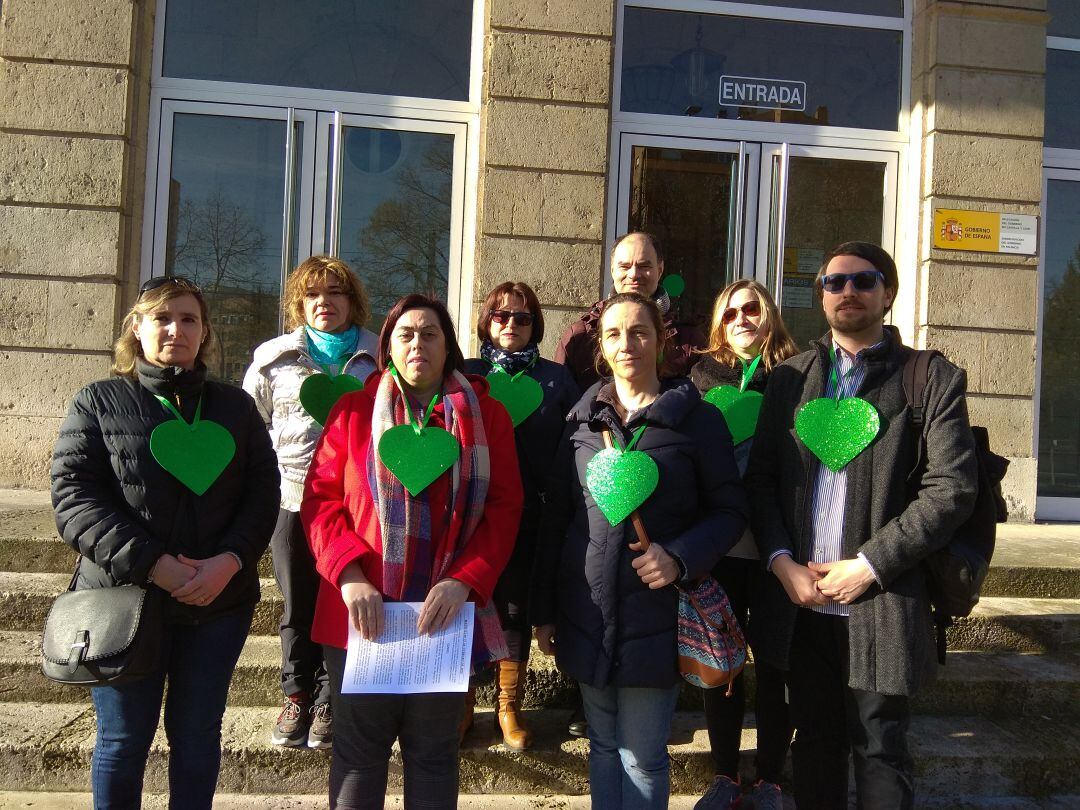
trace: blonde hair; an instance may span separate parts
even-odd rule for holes
[[[750,279],[740,279],[726,286],[717,296],[714,303],[708,347],[698,352],[710,355],[720,363],[732,366],[738,365],[739,357],[730,346],[727,339],[726,325],[722,321],[722,316],[735,292],[746,289],[754,293],[762,307],[762,326],[768,326],[768,333],[761,347],[762,363],[767,371],[798,353],[798,349],[788,330],[768,289],[758,282]]]
[[[289,275],[282,298],[282,307],[285,317],[286,329],[291,331],[306,324],[304,309],[304,298],[309,287],[318,285],[325,286],[331,278],[339,283],[348,297],[350,304],[349,316],[352,323],[359,327],[364,327],[370,316],[370,303],[365,288],[346,262],[338,258],[324,255],[315,255],[305,260]]]
[[[123,320],[120,333],[114,344],[111,371],[115,376],[135,376],[137,359],[143,358],[141,342],[134,332],[134,325],[144,317],[158,311],[168,302],[177,298],[189,295],[195,298],[199,306],[205,337],[196,356],[196,363],[209,364],[217,350],[217,339],[209,318],[209,311],[202,293],[198,287],[183,279],[171,278],[158,286],[141,293]]]

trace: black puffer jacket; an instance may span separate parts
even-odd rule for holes
[[[669,687],[678,681],[676,643],[678,596],[674,587],[651,590],[642,582],[630,563],[637,554],[627,547],[637,539],[630,519],[611,527],[584,485],[587,464],[604,446],[601,431],[605,426],[614,432],[624,447],[642,422],[648,425],[634,449],[646,452],[657,464],[660,473],[657,488],[638,510],[649,536],[682,564],[687,582],[704,576],[740,537],[747,522],[747,505],[733,456],[730,436],[720,412],[703,401],[688,378],[664,380],[659,397],[624,426],[615,411],[613,384],[598,383],[588,390],[570,416],[548,488],[548,500],[538,548],[532,611],[533,625],[554,624],[558,667],[571,677],[597,687]]]
[[[277,518],[279,475],[268,433],[251,397],[237,387],[206,380],[206,369],[159,368],[140,361],[137,378],[118,377],[89,384],[75,396],[56,443],[52,463],[52,499],[59,535],[81,555],[76,587],[80,589],[145,582],[154,563],[165,552],[201,559],[232,551],[242,560],[242,567],[212,604],[201,608],[169,600],[168,616],[173,622],[194,623],[256,603],[259,598],[257,563],[269,542]],[[155,461],[150,452],[150,433],[160,424],[174,418],[153,395],[158,394],[180,404],[180,411],[190,423],[201,394],[203,420],[213,420],[227,429],[236,442],[236,454],[219,477],[202,496],[196,496]]]

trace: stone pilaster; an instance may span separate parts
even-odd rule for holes
[[[988,427],[993,449],[1012,461],[1004,489],[1012,520],[1032,520],[1035,506],[1034,405],[1038,258],[934,249],[932,227],[935,207],[1038,215],[1042,188],[1042,155],[1046,23],[1046,0],[919,0],[913,18],[912,125],[922,147],[920,162],[917,318],[918,344],[939,350],[967,369],[971,422]]]
[[[135,267],[125,274],[134,211],[141,206],[141,187],[134,194],[131,173],[136,109],[142,105],[135,96],[142,46],[136,32],[153,12],[134,0],[6,0],[0,14],[0,379],[0,486],[45,486],[50,452],[72,394],[86,382],[106,376],[119,313],[121,284],[138,275]]]
[[[613,49],[614,3],[610,0],[554,0],[542,4],[524,0],[490,0],[485,43],[485,80],[481,132],[482,149],[478,212],[478,238],[474,296],[478,304],[492,287],[506,280],[522,280],[534,287],[545,309],[546,331],[543,352],[550,357],[564,327],[599,296],[605,266],[604,247],[605,174],[608,166]]]

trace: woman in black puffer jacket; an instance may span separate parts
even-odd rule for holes
[[[115,350],[114,378],[86,385],[75,397],[56,444],[52,464],[52,498],[59,534],[80,554],[75,587],[81,589],[151,583],[165,602],[162,661],[156,674],[118,686],[97,687],[91,691],[97,717],[97,735],[90,778],[96,807],[139,808],[146,758],[157,727],[166,681],[165,728],[170,745],[170,807],[211,808],[220,763],[220,729],[229,683],[259,600],[258,561],[269,541],[277,513],[279,473],[268,433],[250,397],[239,388],[206,379],[205,357],[214,346],[206,305],[198,286],[176,277],[147,281],[125,322]],[[198,483],[190,477],[194,469],[157,443],[151,452],[151,432],[178,417],[189,423],[214,421],[228,432],[236,449]],[[196,429],[179,440],[186,448],[205,435]]]
[[[709,345],[691,371],[691,379],[708,401],[718,386],[763,394],[770,371],[798,351],[768,290],[756,281],[745,279],[732,283],[718,294],[714,306]],[[756,808],[779,808],[782,800],[779,782],[792,735],[785,694],[785,673],[755,659],[755,715],[757,731],[756,773],[752,793]],[[741,672],[729,697],[720,689],[704,690],[704,706],[716,778],[698,807],[718,810],[738,805],[743,791],[739,782],[739,759],[745,705],[744,676]],[[712,572],[728,595],[734,612],[744,629],[750,617],[750,635],[770,632],[769,627],[754,623],[753,606],[778,591],[775,579],[763,570],[754,540],[749,529]],[[750,420],[728,424],[735,439],[735,455],[741,476],[745,473],[756,425],[756,415]]]
[[[705,575],[742,534],[747,520],[746,502],[724,421],[686,378],[661,379],[657,376],[663,349],[663,321],[655,302],[630,292],[606,300],[600,318],[599,347],[614,376],[591,387],[571,413],[547,487],[547,502],[538,544],[531,612],[540,650],[555,655],[559,668],[580,683],[588,725],[590,785],[593,807],[667,808],[670,780],[666,743],[681,682],[677,661],[678,592],[669,585],[693,582]],[[606,432],[615,446],[644,453],[633,457],[638,473],[603,475]],[[651,543],[646,550],[633,527],[626,494],[647,477],[654,464],[658,480],[652,493],[639,490],[637,511]],[[612,494],[622,509],[606,502],[605,494]]]
[[[539,386],[542,396],[528,414],[514,406],[512,400],[508,409],[515,424],[514,434],[524,494],[524,507],[512,557],[499,579],[492,597],[500,613],[510,655],[498,663],[496,720],[506,746],[518,751],[529,747],[533,738],[520,713],[531,641],[531,626],[528,615],[528,601],[538,529],[543,508],[545,486],[565,424],[566,416],[581,395],[568,367],[540,357],[539,344],[544,334],[544,315],[535,292],[525,282],[504,282],[489,292],[479,312],[477,327],[481,357],[466,360],[466,372],[500,380],[495,375],[529,377]],[[499,389],[492,388],[494,398],[500,398]]]

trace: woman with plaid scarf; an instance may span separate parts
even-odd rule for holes
[[[458,726],[465,708],[465,693],[395,694],[341,694],[349,623],[366,639],[377,639],[383,628],[383,600],[423,602],[417,625],[422,634],[448,626],[467,599],[476,602],[473,671],[508,656],[498,614],[489,599],[512,551],[523,502],[512,422],[503,406],[489,396],[487,381],[463,374],[464,362],[447,308],[437,300],[414,293],[398,301],[388,314],[379,338],[378,371],[367,379],[364,390],[343,396],[331,412],[308,474],[301,514],[322,580],[311,637],[324,645],[335,725],[330,781],[330,808],[383,808],[392,743],[401,741],[406,806],[456,807],[458,788]],[[453,465],[416,494],[410,494],[379,457],[379,440],[390,428],[426,423],[429,427],[445,429],[457,440],[461,451]]]

